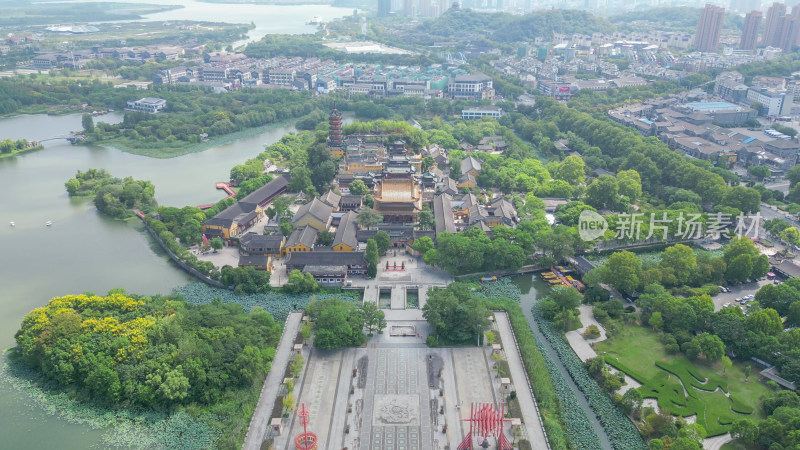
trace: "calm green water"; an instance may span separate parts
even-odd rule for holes
[[[548,283],[541,279],[540,274],[513,276],[512,281],[521,290],[520,306],[531,329],[543,346],[543,352],[549,356],[552,361],[556,362],[559,371],[569,387],[574,392],[579,406],[585,411],[586,415],[600,440],[603,450],[612,450],[611,443],[602,425],[580,390],[571,377],[555,351],[540,331],[531,311],[536,302],[547,296],[551,289]]]
[[[142,229],[138,220],[123,222],[111,220],[99,215],[89,200],[68,198],[63,183],[79,170],[103,167],[116,176],[129,176],[150,180],[156,185],[156,197],[160,204],[180,206],[213,202],[225,196],[214,188],[217,181],[227,180],[230,167],[260,153],[264,145],[275,142],[284,134],[295,130],[291,125],[282,125],[260,134],[198,153],[165,160],[142,157],[107,148],[71,145],[63,141],[47,141],[43,150],[0,161],[0,348],[5,349],[14,345],[13,336],[25,314],[56,296],[87,291],[103,293],[116,286],[141,294],[169,293],[172,288],[192,280],[189,276],[172,264]],[[97,444],[100,433],[46,415],[41,409],[32,407],[28,398],[0,384],[0,449],[50,448],[81,449]],[[0,119],[0,137],[39,139],[80,129],[80,115],[58,116],[39,115]],[[109,115],[97,120],[121,121],[121,115]],[[50,228],[44,225],[49,219],[54,222]],[[16,227],[8,226],[14,220]]]

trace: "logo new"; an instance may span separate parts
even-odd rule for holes
[[[608,223],[603,217],[596,212],[589,210],[583,210],[579,216],[578,227],[579,236],[585,241],[592,241],[602,236],[608,228]]]

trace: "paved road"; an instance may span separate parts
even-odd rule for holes
[[[511,374],[520,404],[528,437],[531,444],[534,449],[547,449],[544,430],[541,424],[538,411],[535,405],[532,391],[528,387],[528,378],[518,351],[514,348],[510,348],[514,340],[510,322],[506,313],[499,313],[495,312],[495,318],[496,324],[502,341],[506,348],[506,352],[507,360]]]
[[[703,450],[719,450],[724,444],[732,441],[732,436],[728,433],[723,435],[722,435],[711,438],[708,438],[703,441]]]
[[[788,221],[792,226],[800,226],[800,222],[795,221],[793,216],[787,214],[782,211],[774,209],[769,205],[762,203],[760,210],[760,214],[763,220],[767,220],[775,218],[781,218]],[[765,233],[763,229],[758,231],[762,236]]]
[[[270,371],[266,378],[242,448],[246,450],[259,450],[265,437],[275,399],[281,384],[285,369],[293,352],[293,346],[302,318],[302,312],[292,312],[287,318],[282,336],[273,359]]]

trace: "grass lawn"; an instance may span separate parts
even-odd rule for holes
[[[640,390],[644,397],[656,398],[660,407],[683,417],[697,415],[697,421],[705,427],[710,437],[727,432],[731,422],[742,415],[754,415],[753,420],[760,418],[759,398],[768,392],[766,386],[758,381],[758,374],[751,371],[750,382],[744,382],[744,364],[736,363],[724,375],[720,363],[708,365],[701,362],[693,363],[681,355],[668,355],[656,332],[639,326],[627,326],[622,328],[620,334],[602,342],[596,343],[594,347],[598,354],[604,355],[608,363],[616,367],[643,384]]]

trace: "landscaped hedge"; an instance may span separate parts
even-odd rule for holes
[[[611,355],[605,355],[604,359],[606,363],[619,370],[623,372],[631,378],[640,383],[645,384],[648,380],[643,379],[639,374],[631,370],[625,365]]]
[[[618,407],[614,405],[609,397],[588,373],[584,365],[573,351],[562,335],[551,328],[550,323],[539,314],[536,306],[534,306],[533,313],[541,332],[548,340],[557,353],[561,361],[568,371],[573,379],[585,396],[588,402],[603,425],[611,443],[614,448],[620,450],[646,449],[647,448],[638,431],[632,422]],[[598,448],[596,447],[585,447],[579,446],[579,448]]]

